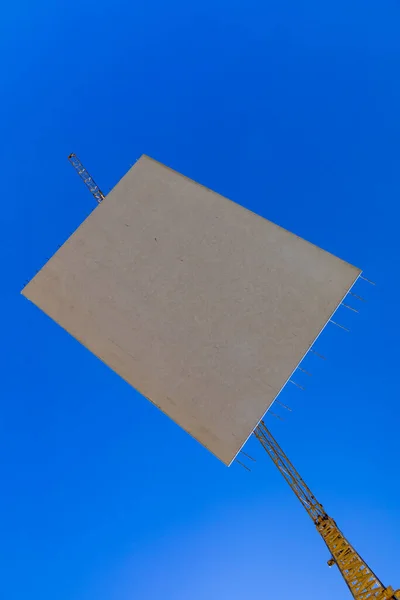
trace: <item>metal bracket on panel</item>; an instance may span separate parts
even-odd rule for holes
[[[294,381],[290,379],[289,382],[291,383],[300,389],[304,391],[305,391],[305,388],[299,384]]]
[[[340,328],[348,332],[350,332],[350,330],[342,325],[336,322],[331,319],[332,320],[328,321]]]
[[[309,376],[312,376],[312,374],[306,370],[299,366],[298,365],[297,369],[306,374]]]
[[[292,409],[278,400],[276,400],[274,401],[283,407],[287,410],[291,412],[292,412]]]
[[[376,283],[372,281],[361,275],[360,274],[360,279],[361,279],[375,286],[376,284]]]
[[[349,294],[355,298],[363,302],[366,302],[366,300],[362,297],[358,295],[357,295],[350,291]]]
[[[356,313],[358,313],[360,312],[356,309],[344,303],[342,303],[342,306]]]

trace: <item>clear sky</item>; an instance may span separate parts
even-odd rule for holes
[[[377,286],[359,282],[355,290],[367,299],[357,315],[342,308],[337,318],[352,330],[349,335],[330,324],[316,346],[327,361],[309,355],[305,362],[314,377],[296,376],[308,389],[285,388],[280,399],[294,410],[275,409],[285,421],[268,416],[266,422],[321,502],[385,583],[400,587],[399,373],[398,360],[399,319],[400,7],[398,0],[282,0],[275,2],[224,0],[135,2],[21,0],[3,5],[0,27],[2,212],[1,361],[2,379],[0,433],[1,479],[1,598],[9,600],[207,600],[262,598],[338,600],[349,595],[336,569],[327,567],[328,553],[308,517],[262,448],[253,439],[246,448],[257,460],[250,474],[236,464],[229,470],[20,295],[23,286],[92,210],[94,201],[68,163],[67,154],[76,152],[107,193],[143,152],[362,268]]]

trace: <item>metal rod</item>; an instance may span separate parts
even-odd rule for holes
[[[312,376],[312,374],[306,370],[302,368],[299,366],[296,368],[309,376]]]
[[[292,412],[292,409],[286,405],[281,402],[282,401],[276,400],[274,401],[276,402],[289,411]]]
[[[282,421],[283,421],[282,417],[281,417],[275,413],[271,411],[268,411],[268,415],[269,414],[274,417]]]
[[[248,458],[254,462],[256,462],[256,459],[255,459],[242,450],[241,451],[242,455],[243,454]]]
[[[374,286],[376,285],[376,283],[372,281],[361,275],[360,274],[360,278]]]
[[[366,302],[366,300],[360,296],[353,293],[354,292],[350,292],[348,293],[357,299],[363,302]]]
[[[245,469],[250,472],[251,471],[250,468],[249,468],[243,463],[237,459],[236,458],[236,462],[240,465]]]
[[[342,303],[342,307],[343,306],[352,311],[356,313],[359,313],[359,311],[352,307],[344,303]]]
[[[332,320],[330,320],[331,323],[348,332],[350,332],[350,330],[343,326]]]
[[[290,379],[289,381],[294,385],[300,389],[304,391],[305,391],[305,388],[300,385],[292,380]]]

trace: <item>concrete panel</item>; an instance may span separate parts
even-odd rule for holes
[[[360,273],[358,269],[236,204],[154,161],[144,155],[26,287],[23,294],[223,461],[229,464],[273,401]]]

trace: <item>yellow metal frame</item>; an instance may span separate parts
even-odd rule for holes
[[[392,587],[385,587],[343,535],[332,518],[328,516],[322,505],[318,502],[306,484],[287,457],[275,439],[266,427],[262,420],[254,432],[254,434],[274,462],[313,521],[329,550],[331,557],[328,562],[329,566],[337,565],[353,597],[357,600],[400,600],[400,590],[394,591]]]

